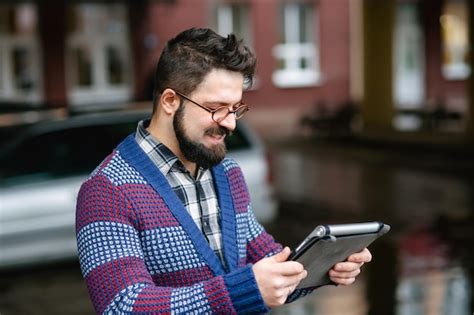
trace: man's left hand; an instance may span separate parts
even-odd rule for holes
[[[372,258],[370,251],[366,247],[365,249],[348,257],[346,261],[335,264],[333,268],[329,272],[329,276],[331,280],[335,283],[339,285],[348,285],[352,284],[355,280],[356,276],[360,273],[360,269],[364,263],[370,262]]]

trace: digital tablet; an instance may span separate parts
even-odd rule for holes
[[[303,264],[308,273],[307,277],[301,281],[297,288],[312,288],[333,283],[329,277],[328,272],[336,263],[344,261],[352,254],[361,251],[369,245],[375,240],[386,233],[390,230],[390,226],[380,222],[365,222],[363,223],[329,225],[319,225],[300,243],[290,256],[289,260],[297,261]]]

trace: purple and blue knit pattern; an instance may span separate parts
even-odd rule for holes
[[[231,192],[235,208],[236,216],[236,222],[237,238],[239,254],[239,262],[243,264],[254,263],[263,258],[278,253],[282,248],[279,244],[275,243],[273,238],[265,232],[263,228],[258,222],[255,217],[251,206],[249,193],[240,168],[234,160],[230,159],[224,159],[223,164],[225,169],[228,174],[229,181],[232,188]],[[250,251],[247,246],[251,249]]]
[[[141,239],[146,246],[143,250],[145,255],[145,263],[151,275],[160,274],[169,274],[191,269],[203,268],[205,264],[198,255],[198,253],[194,250],[192,241],[181,227],[172,227],[158,228],[154,230],[146,230],[141,233]],[[185,261],[182,257],[186,257]]]
[[[102,169],[102,173],[116,186],[127,184],[147,184],[146,180],[133,168],[124,161],[119,154],[115,154],[110,162]]]
[[[102,313],[111,315],[121,313],[130,313],[133,311],[134,303],[143,288],[147,286],[144,284],[135,284],[126,288],[120,292],[108,306],[106,310]]]
[[[175,314],[191,314],[189,313],[200,314],[211,313],[210,305],[209,305],[203,283],[199,283],[189,288],[182,288],[178,290],[174,290],[171,296],[171,305],[173,306],[172,313]]]
[[[199,238],[192,232],[196,227],[181,221],[170,209],[164,197],[167,193],[162,182],[154,180],[152,172],[139,171],[140,159],[134,160],[116,151],[99,166],[82,186],[78,196],[76,221],[77,239],[81,268],[87,284],[93,305],[99,314],[165,313],[213,313],[230,314],[244,312],[268,312],[259,293],[249,262],[254,262],[276,251],[280,248],[258,223],[252,214],[248,192],[240,170],[235,162],[227,159],[224,163],[224,182],[228,182],[233,205],[236,215],[234,231],[224,233],[236,233],[235,244],[227,244],[228,248],[238,252],[238,260],[227,274],[223,270],[210,248],[203,251]]]
[[[140,251],[140,241],[136,231],[130,226],[120,223],[112,222],[99,221],[87,225],[81,229],[77,236],[78,244],[78,252],[80,257],[84,257],[81,261],[82,273],[87,276],[90,271],[103,264],[123,257],[136,257],[142,259],[144,254]]]
[[[223,164],[226,174],[228,174],[228,178],[230,186],[232,187],[231,192],[234,204],[235,211],[237,215],[241,213],[247,213],[250,202],[250,196],[245,181],[243,180],[243,176],[242,172],[240,168],[234,160],[230,159],[224,159]]]

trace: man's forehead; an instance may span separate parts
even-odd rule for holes
[[[204,79],[192,93],[192,96],[205,97],[205,101],[212,102],[237,102],[242,98],[243,86],[243,76],[241,73],[220,69],[215,69],[206,75]]]
[[[203,77],[203,81],[198,85],[201,86],[201,85],[218,84],[222,85],[229,84],[237,84],[243,86],[244,78],[241,73],[224,69],[213,69]]]

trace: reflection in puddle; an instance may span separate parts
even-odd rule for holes
[[[304,315],[311,314],[334,315],[362,315],[367,314],[368,306],[365,297],[365,281],[361,278],[358,282],[348,287],[335,287],[329,286],[318,289],[315,293],[286,306],[271,312],[274,315]]]
[[[469,298],[468,294],[470,290],[467,275],[462,268],[449,268],[401,278],[397,288],[396,297],[397,306],[394,314],[401,315],[469,315]],[[296,302],[275,310],[270,313],[276,315],[359,315],[368,314],[369,302],[365,300],[366,280],[361,276],[354,285],[346,287],[323,287],[313,294]],[[385,314],[391,314],[388,308]]]
[[[435,270],[417,275],[402,277],[397,289],[397,315],[412,315],[419,314],[442,315],[446,314],[459,315],[469,314],[469,300],[468,293],[470,290],[467,275],[463,269],[458,267]]]
[[[471,304],[473,257],[472,247],[473,239],[472,223],[474,204],[472,174],[459,172],[448,172],[443,169],[443,161],[433,167],[415,167],[410,162],[410,157],[385,156],[383,152],[364,152],[361,148],[353,149],[315,148],[306,146],[276,149],[274,162],[276,187],[281,207],[281,216],[270,229],[277,239],[286,244],[293,245],[317,224],[355,222],[379,220],[392,225],[392,230],[388,235],[374,243],[370,248],[375,260],[365,267],[354,285],[347,287],[323,287],[313,294],[294,303],[273,311],[277,315],[291,314],[354,315],[377,314],[416,315],[472,315]]]
[[[469,295],[470,289],[467,272],[458,257],[453,256],[453,249],[450,242],[444,240],[433,228],[423,227],[414,230],[401,236],[399,242],[399,281],[397,289],[397,315],[426,314],[440,315],[449,314],[469,314]],[[444,225],[449,222],[439,222]]]

